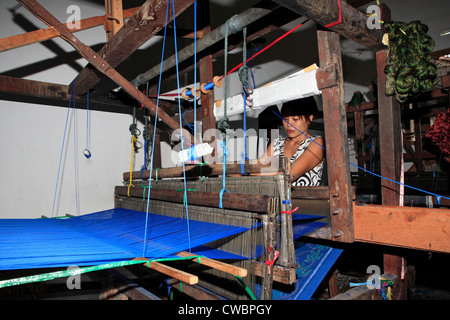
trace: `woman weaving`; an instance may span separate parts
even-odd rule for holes
[[[308,133],[308,129],[311,122],[318,111],[316,102],[313,97],[290,101],[283,104],[281,111],[282,122],[287,136],[275,139],[269,146],[262,158],[279,157],[288,157],[290,160],[290,170],[292,186],[319,186],[321,180],[324,162],[325,151],[323,147],[324,141],[322,137],[318,136],[313,136]]]

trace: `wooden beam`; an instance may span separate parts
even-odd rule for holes
[[[223,164],[212,164],[200,165],[185,165],[184,170],[183,167],[161,168],[152,171],[152,179],[183,177],[185,171],[186,177],[218,176],[223,174]],[[246,163],[244,166],[244,170],[246,174],[258,174],[271,167],[268,165]],[[131,175],[133,180],[148,179],[150,178],[150,170],[143,170],[141,176],[141,171],[133,171]],[[226,171],[228,175],[237,174],[241,174],[241,164],[226,164]],[[130,172],[123,172],[123,181],[130,181]],[[281,170],[278,166],[273,173],[274,175]]]
[[[51,105],[67,107],[70,99],[70,86],[53,83],[11,77],[0,75],[0,99],[9,100],[27,103]],[[123,103],[119,100],[115,99],[109,99],[98,94],[98,92],[93,92],[90,96],[90,110],[126,113],[131,113],[130,106]],[[75,97],[76,101],[75,108],[86,108],[86,97]]]
[[[382,39],[384,32],[384,28],[378,29],[369,29],[367,26],[367,16],[350,5],[346,1],[328,0],[272,0],[275,2],[290,9],[295,12],[316,22],[322,26],[326,26],[330,24],[334,24],[329,29],[365,47],[376,50],[382,49],[386,47],[382,44]],[[338,21],[341,16],[341,22]]]
[[[328,180],[330,196],[330,215],[332,232],[336,241],[349,242],[354,241],[352,205],[352,190],[349,159],[346,107],[344,99],[344,83],[342,67],[342,61],[340,41],[340,36],[336,33],[326,30],[318,30],[317,33],[320,66],[328,65],[332,63],[337,67],[337,77],[338,85],[322,90],[323,114],[325,129],[326,152],[328,171]]]
[[[143,265],[149,268],[174,278],[191,285],[199,283],[198,282],[198,277],[194,275],[188,273],[174,268],[158,262],[152,261],[151,262],[145,263]],[[146,261],[149,259],[143,258],[137,258],[132,260],[139,260]]]
[[[60,33],[53,27],[49,27],[49,28],[32,31],[23,34],[7,37],[0,39],[0,52],[24,46],[31,44],[40,42],[54,38],[59,37]],[[75,24],[79,23],[80,28],[70,30],[73,32],[76,32],[92,28],[103,25],[110,21],[107,15],[101,16],[96,16],[88,18],[73,22]],[[138,7],[123,10],[123,18],[126,19],[130,18],[138,9]],[[65,25],[67,28],[67,22]]]
[[[254,194],[250,194],[224,193],[222,200],[223,209],[228,209],[261,213],[267,213],[269,206],[273,200],[270,196]],[[196,205],[219,208],[220,196],[218,192],[186,191],[187,198],[186,201],[191,205]],[[150,193],[150,199],[157,200],[180,203],[180,204],[184,203],[184,190],[179,191],[173,190],[159,189],[152,189]],[[148,195],[148,188],[140,187],[132,187],[129,192],[129,196],[147,199]],[[115,186],[115,195],[128,195],[128,186]]]
[[[47,10],[34,0],[17,0],[21,4],[35,15],[46,23],[55,27],[60,33],[62,38],[70,44],[99,71],[105,74],[146,107],[155,115],[156,111],[156,105],[146,96],[136,88],[121,75],[103,58],[96,53],[90,48],[77,39],[63,24],[47,11]],[[166,113],[160,110],[157,116],[173,129],[178,129],[180,124],[175,121]]]
[[[339,68],[335,64],[331,63],[319,68],[316,73],[316,82],[319,90],[323,90],[338,85],[338,74]],[[216,120],[212,111],[214,104],[214,97],[213,92],[206,94],[202,94],[201,98],[202,100],[202,106],[205,106],[203,100],[205,100],[209,103],[207,108],[201,107],[197,107],[197,114],[200,113],[202,114],[202,119],[207,117],[209,125],[205,125],[205,121],[203,121],[203,132],[210,128],[215,128],[215,122]],[[194,110],[189,110],[183,114],[184,120],[191,123],[194,121]],[[174,120],[177,120],[179,116],[178,115],[173,117]],[[211,74],[210,79],[212,79],[212,69]]]
[[[197,262],[203,265],[210,267],[214,269],[219,270],[232,275],[238,276],[242,278],[247,276],[247,269],[235,266],[219,261],[211,259],[204,257],[202,257],[198,259],[197,258],[193,258],[193,261]],[[182,251],[184,252],[179,252],[175,254],[178,256],[183,257],[197,257],[198,255]]]
[[[421,250],[450,253],[450,209],[415,207],[405,207],[381,205],[367,205],[361,206],[354,204],[355,237],[356,241]]]
[[[164,28],[165,22],[167,4],[167,0],[158,1],[152,0],[147,0],[139,9],[125,24],[108,42],[98,53],[97,55],[107,60],[110,66],[114,68],[122,62],[138,49],[151,38]],[[102,73],[97,71],[92,64],[85,67],[74,80],[79,95],[83,94],[90,89],[102,79]],[[193,0],[181,0],[175,2],[175,16],[177,16],[189,7],[193,2]],[[173,14],[169,14],[168,22],[173,21]]]
[[[401,108],[394,96],[386,96],[386,74],[383,72],[386,64],[387,50],[377,52],[376,56],[378,84],[378,109],[380,140],[380,152],[381,174],[382,176],[396,181],[400,181],[401,174],[402,152],[402,140]],[[399,205],[400,186],[393,182],[383,179],[382,184],[382,204],[387,205]]]
[[[271,272],[273,275],[273,281],[278,282],[289,285],[295,283],[296,279],[296,269],[292,267],[293,268],[284,267],[275,265],[271,267]],[[263,263],[255,261],[252,265],[252,270],[254,275],[258,276],[263,278],[267,276],[267,266]]]
[[[196,109],[199,115],[200,113],[202,124],[202,135],[205,139],[204,142],[209,143],[214,150],[212,154],[207,157],[212,161],[217,162],[217,144],[216,137],[210,137],[206,142],[207,134],[204,133],[211,132],[210,129],[216,129],[216,122],[213,110],[214,106],[214,90],[212,90],[207,94],[201,94],[201,107]],[[199,83],[210,83],[214,76],[213,69],[213,59],[212,54],[203,56],[199,60]],[[207,1],[203,1],[199,3],[199,9],[202,25],[203,23],[202,31],[205,35],[211,33],[210,18],[209,0]],[[194,123],[193,115],[191,120],[185,120]]]

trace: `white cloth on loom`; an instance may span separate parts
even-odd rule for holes
[[[246,110],[248,111],[267,107],[293,100],[321,94],[321,91],[317,88],[316,74],[317,66],[313,65],[313,70],[310,68],[303,69],[284,78],[271,82],[260,88],[256,88],[251,96],[252,102],[252,106],[251,107],[247,104]],[[243,93],[227,98],[227,117],[243,113],[244,109]],[[222,119],[224,114],[224,104],[223,99],[215,102],[214,113],[216,120]]]

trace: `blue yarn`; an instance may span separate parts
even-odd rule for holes
[[[353,163],[349,162],[349,164],[355,167],[373,175],[378,177],[395,183],[403,186],[409,188],[438,197],[450,200],[450,197],[447,197],[430,192],[425,190],[408,185],[405,184],[386,177],[379,175],[373,172],[363,168]],[[272,111],[272,112],[299,132],[306,136],[306,134],[290,124],[285,120],[277,113],[273,110]],[[314,140],[310,140],[313,142],[325,150],[326,150],[326,148],[318,143]]]
[[[89,99],[90,101],[89,94],[89,89],[87,92],[87,101],[86,124],[86,149],[89,150]]]
[[[119,208],[112,209],[65,219],[0,219],[0,270],[60,267],[72,265],[82,266],[95,265],[141,257],[143,246],[147,246],[146,258],[152,259],[169,257],[180,251],[188,250],[185,219]],[[196,250],[205,251],[203,244],[249,230],[249,228],[230,226],[198,221],[191,221],[191,229],[195,233],[190,243]],[[145,242],[141,241],[145,232],[149,235]],[[147,218],[150,223],[144,228],[144,222]],[[216,256],[220,257],[222,252],[213,252]],[[230,257],[225,252],[223,257]]]
[[[178,58],[177,41],[176,29],[175,8],[174,1],[172,1],[173,20],[174,38],[174,46],[176,62],[176,67],[178,95],[179,122],[180,126],[180,130],[182,130],[182,123],[181,119],[182,115],[181,108],[180,88],[179,77]],[[189,251],[191,251],[190,238],[191,238],[190,234],[189,221],[189,214],[187,196],[186,174],[185,169],[185,165],[184,161],[182,162],[183,170],[184,196],[184,199],[186,199],[185,208],[186,206],[186,220],[188,237],[189,247]],[[183,153],[184,143],[184,138],[182,132],[180,132],[181,146],[181,150]]]
[[[75,198],[76,214],[79,215],[78,200],[78,191],[77,182],[78,178],[77,173],[77,147],[76,120],[76,112],[75,99],[73,101],[73,123],[74,129],[73,131],[74,137],[73,143],[74,141],[74,171],[75,177],[74,175],[75,189]],[[75,97],[75,89],[73,93],[74,97]]]
[[[155,147],[156,135],[156,131],[158,118],[159,102],[162,74],[162,70],[163,64],[166,38],[167,24],[169,11],[169,7],[170,1],[168,1],[167,6],[166,13],[166,17],[164,31],[163,42],[161,58],[159,78],[158,90],[155,115],[154,124],[152,150],[150,164],[150,169],[149,188],[147,197],[146,216],[145,224],[144,243],[142,256],[146,256],[146,245],[148,220],[151,189],[153,165]]]
[[[195,1],[194,4],[194,85],[196,88],[197,84],[197,22],[197,1]],[[194,145],[196,142],[195,140],[197,136],[196,121],[197,121],[196,114],[197,93],[197,89],[195,89],[195,93],[193,94],[194,100]]]
[[[72,85],[72,89],[69,101],[69,105],[67,111],[65,125],[62,143],[58,168],[57,175],[56,184],[55,188],[54,195],[52,210],[52,218],[54,215],[54,209],[56,200],[56,196],[57,192],[59,179],[61,167],[63,152],[65,143],[67,127],[70,110],[72,102],[72,97],[75,95],[73,94],[74,88],[74,82]]]
[[[222,208],[223,208],[222,201],[224,192],[229,192],[226,188],[226,157],[228,153],[227,149],[226,148],[226,142],[222,141],[221,144],[221,145],[223,149],[223,167],[222,184],[222,188],[219,195],[220,196],[219,203],[219,207]]]

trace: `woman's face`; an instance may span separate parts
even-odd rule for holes
[[[308,118],[304,117],[306,116],[301,116],[296,115],[292,116],[289,116],[283,117],[284,121],[283,120],[283,125],[285,129],[286,133],[288,137],[289,138],[293,139],[304,135],[301,133],[307,133],[307,131],[310,121],[312,121],[313,116],[312,115]]]

